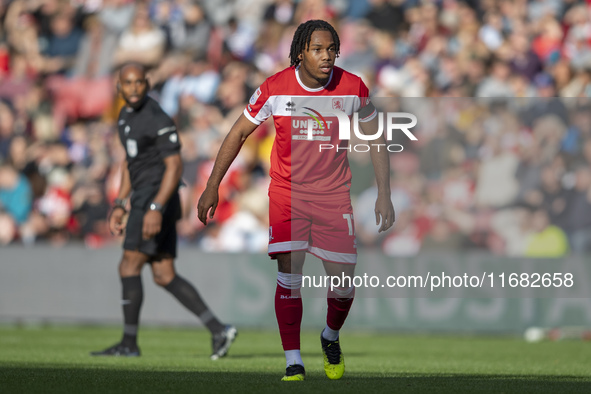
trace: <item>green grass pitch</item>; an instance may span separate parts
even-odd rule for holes
[[[5,326],[0,328],[0,393],[286,393],[294,392],[317,393],[431,392],[468,393],[587,393],[591,392],[591,343],[576,341],[548,342],[529,344],[518,338],[402,335],[343,332],[341,340],[347,367],[345,375],[340,381],[330,381],[324,376],[318,332],[303,332],[302,337],[302,353],[307,373],[305,382],[279,382],[285,367],[278,333],[271,331],[241,330],[227,358],[209,361],[210,337],[205,330],[143,328],[140,332],[140,345],[143,355],[138,358],[93,358],[88,355],[88,351],[101,349],[115,343],[120,335],[119,329],[82,327],[21,328]]]

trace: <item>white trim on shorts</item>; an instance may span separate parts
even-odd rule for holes
[[[308,248],[309,252],[322,260],[331,262],[351,264],[356,264],[357,260],[357,254],[342,253],[329,251],[312,246]]]
[[[309,243],[306,241],[286,241],[284,242],[280,242],[269,244],[268,251],[269,254],[276,253],[290,252],[292,251],[309,250]]]
[[[269,243],[268,254],[287,253],[294,251],[306,251],[325,261],[349,264],[356,264],[357,260],[357,254],[343,253],[329,251],[315,247],[311,247],[307,241],[287,241],[270,244]]]

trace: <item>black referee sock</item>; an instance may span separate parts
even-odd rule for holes
[[[139,320],[140,309],[143,301],[143,290],[141,276],[133,276],[121,278],[122,286],[122,301],[124,320],[124,333],[121,343],[126,346],[133,346],[137,345],[137,335]]]
[[[165,288],[168,291],[178,299],[182,305],[198,316],[204,325],[214,334],[220,332],[224,329],[224,325],[220,323],[207,306],[200,296],[198,292],[193,285],[178,275],[177,274],[174,278]]]

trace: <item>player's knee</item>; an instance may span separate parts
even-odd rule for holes
[[[163,272],[159,272],[155,271],[154,273],[153,271],[153,277],[154,283],[158,285],[159,286],[164,287],[168,285],[174,278],[174,273],[172,274]]]
[[[347,288],[338,288],[338,287],[334,289],[335,294],[341,299],[347,299],[354,298],[355,294],[355,286],[351,286]]]
[[[328,297],[333,298],[341,302],[346,302],[355,298],[355,289],[354,285],[349,287],[337,287],[328,290]]]
[[[146,262],[140,257],[142,256],[137,256],[126,253],[124,253],[119,265],[119,272],[121,277],[126,277],[140,275],[142,266]]]
[[[176,275],[174,264],[174,260],[171,258],[163,258],[152,262],[151,266],[153,277],[154,282],[158,285],[164,287],[168,285],[172,281]]]
[[[302,274],[303,265],[305,260],[305,252],[301,251],[296,252],[284,253],[277,255],[278,271],[283,273],[287,273]]]
[[[291,263],[289,260],[285,259],[283,260],[278,258],[277,261],[278,267],[278,271],[282,273],[291,273]]]

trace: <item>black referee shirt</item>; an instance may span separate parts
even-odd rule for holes
[[[135,110],[127,106],[123,107],[118,117],[118,131],[121,142],[126,150],[127,159],[132,189],[136,190],[150,186],[159,187],[165,170],[164,158],[180,152],[180,144],[175,124],[155,100],[147,96],[143,104],[139,109]]]

